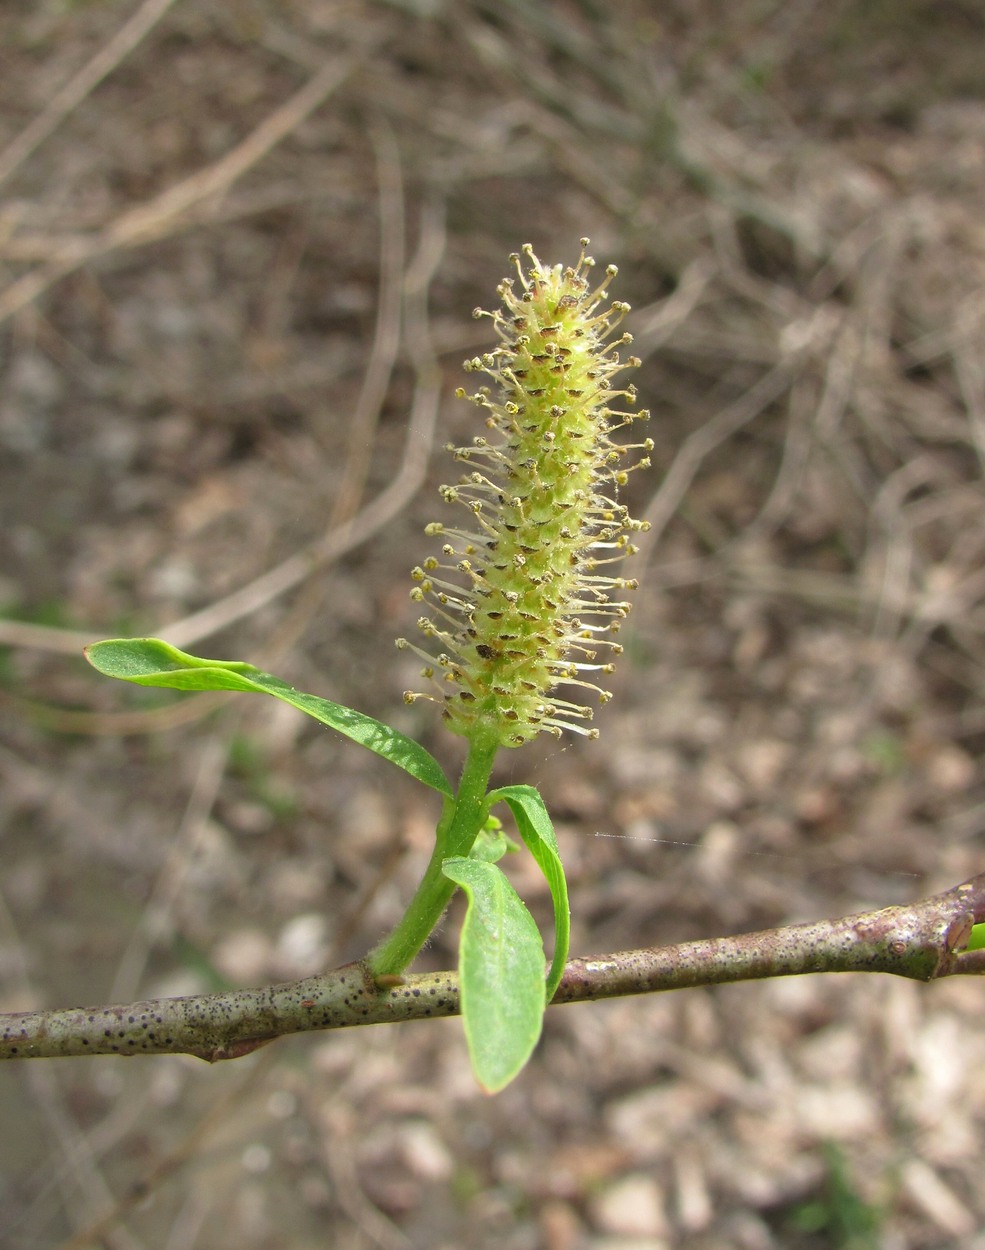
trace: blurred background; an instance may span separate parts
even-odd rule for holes
[[[489,345],[488,322],[474,320],[525,241],[548,263],[576,261],[581,235],[629,303],[655,468],[632,476],[628,502],[653,528],[632,572],[641,582],[598,743],[539,741],[502,759],[501,779],[540,786],[557,823],[573,896],[573,953],[587,954],[771,926],[918,898],[985,869],[985,364],[985,14],[975,0],[740,0],[736,3],[478,0],[45,0],[0,8],[0,1000],[3,1011],[210,990],[298,977],[363,953],[397,917],[429,852],[436,803],[394,768],[271,700],[177,699],[96,678],[79,657],[87,640],[151,632],[201,654],[248,660],[417,735],[453,771],[462,755],[427,703],[402,704],[420,666],[392,644],[414,626],[408,570],[431,550],[422,526],[442,513],[435,487],[457,473],[443,446],[471,439],[477,413],[453,397],[463,359]],[[0,1244],[2,1248],[510,1250],[900,1250],[985,1246],[983,986],[957,980],[928,988],[887,978],[816,977],[555,1009],[524,1076],[494,1100],[477,1092],[457,1020],[293,1038],[216,1069],[183,1057],[42,1061],[0,1069]],[[512,879],[546,925],[550,903],[537,871],[517,857]],[[451,966],[458,924],[453,914],[419,965]]]

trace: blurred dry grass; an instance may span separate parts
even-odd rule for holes
[[[673,4],[147,0],[6,7],[0,17],[0,600],[6,604],[0,815],[0,1001],[5,1009],[285,978],[361,952],[395,915],[426,852],[433,810],[376,762],[272,707],[156,702],[93,680],[76,658],[81,640],[122,631],[163,632],[180,644],[266,663],[297,683],[396,722],[454,758],[425,709],[405,709],[399,692],[414,681],[391,646],[408,621],[407,578],[448,466],[431,450],[468,437],[471,410],[450,400],[462,358],[486,341],[467,313],[490,302],[509,253],[530,240],[544,259],[569,260],[586,233],[599,260],[619,263],[658,445],[651,482],[636,474],[634,510],[654,523],[626,659],[599,744],[529,748],[506,761],[512,778],[540,783],[558,819],[570,871],[579,952],[705,935],[912,897],[982,869],[985,720],[985,371],[982,360],[985,271],[985,42],[978,4]],[[0,1247],[485,1247],[590,1250],[981,1246],[985,1071],[977,1039],[982,989],[818,978],[552,1012],[537,1059],[521,1082],[492,1102],[476,1095],[456,1024],[293,1041],[221,1070],[179,1060],[39,1064],[0,1071]],[[543,888],[521,864],[517,886],[543,912]],[[451,924],[427,957],[446,965],[455,943]]]

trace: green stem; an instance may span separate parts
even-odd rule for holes
[[[391,932],[367,957],[368,968],[376,977],[399,974],[412,962],[436,926],[457,887],[443,875],[442,865],[446,857],[468,855],[486,819],[485,799],[498,745],[496,740],[477,737],[471,741],[455,800],[447,805],[436,831],[436,844],[424,875],[402,918]]]

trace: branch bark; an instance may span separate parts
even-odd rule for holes
[[[317,976],[275,986],[181,998],[152,999],[124,1005],[62,1009],[0,1015],[0,1059],[116,1054],[188,1053],[212,1062],[246,1055],[278,1037],[301,1032],[456,1015],[459,1011],[458,974],[448,972],[375,979],[361,960]],[[552,1003],[569,1003],[713,984],[821,972],[879,972],[920,980],[985,972],[985,950],[965,950],[973,925],[985,922],[985,872],[945,892],[911,904],[761,932],[571,960]]]

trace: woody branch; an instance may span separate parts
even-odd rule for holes
[[[458,975],[448,972],[376,979],[362,960],[319,975],[280,985],[197,996],[143,1000],[132,1004],[0,1014],[0,1059],[116,1054],[120,1055],[186,1053],[211,1061],[240,1057],[283,1035],[459,1014]],[[879,972],[920,980],[985,972],[985,950],[964,950],[973,925],[985,922],[985,872],[945,892],[913,903],[754,933],[570,960],[552,1003],[571,1003],[706,985],[821,972]]]

